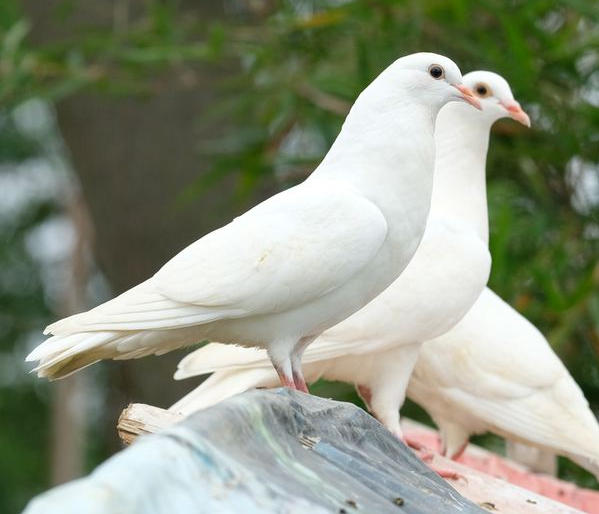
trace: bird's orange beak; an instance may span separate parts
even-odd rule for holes
[[[462,84],[452,84],[455,88],[459,90],[461,94],[461,98],[465,101],[479,110],[482,110],[481,104],[468,87]]]
[[[526,126],[530,128],[531,122],[529,117],[523,110],[518,102],[514,100],[509,101],[501,101],[499,102],[506,110],[511,118]]]

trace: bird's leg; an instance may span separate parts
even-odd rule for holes
[[[301,338],[291,353],[291,362],[292,374],[296,389],[305,393],[310,394],[304,378],[302,368],[302,357],[307,346],[316,338],[312,336]]]
[[[292,389],[297,389],[295,383],[293,376],[293,372],[290,358],[288,353],[284,351],[276,352],[269,349],[269,357],[279,377],[282,386],[291,388]]]
[[[468,440],[466,440],[454,454],[450,456],[451,460],[457,461],[462,456],[468,445]]]
[[[282,387],[287,387],[291,389],[297,389],[297,388],[293,379],[279,373],[279,377],[281,382]]]
[[[463,475],[455,471],[437,466],[433,463],[436,452],[433,451],[417,441],[410,440],[412,441],[406,443],[414,449],[417,456],[431,468],[436,473],[443,478],[453,480],[459,480],[460,478],[467,480]],[[467,440],[460,448],[458,455],[458,458],[467,446]],[[442,447],[441,455],[446,456],[447,451],[445,447]],[[451,456],[452,460],[456,460],[455,456]],[[405,437],[404,439],[405,443],[407,440]]]
[[[371,408],[370,405],[372,398],[372,392],[370,388],[366,386],[358,384],[356,384],[355,387],[358,394],[365,404],[369,412],[371,412]]]
[[[399,422],[399,414],[397,417],[397,424],[392,420],[395,415],[387,413],[383,416],[379,416],[376,411],[371,405],[373,402],[373,396],[372,389],[367,386],[359,384],[355,384],[356,391],[364,403],[369,413],[376,419],[387,427],[393,434],[395,436],[407,445],[410,446],[402,432]]]
[[[423,445],[404,436],[400,426],[399,408],[403,403],[405,399],[405,390],[408,384],[401,384],[395,377],[394,381],[384,379],[384,377],[380,377],[381,382],[375,385],[371,388],[362,386],[362,390],[358,389],[361,396],[364,399],[369,396],[368,406],[373,416],[381,422],[394,435],[408,446],[414,447],[414,453],[430,468],[440,476],[447,479],[457,480],[464,477],[458,473],[452,470],[442,468],[433,464],[434,453]]]
[[[441,420],[437,423],[440,429],[441,439],[441,454],[446,457],[452,460],[458,460],[465,450],[468,444],[470,434],[465,428],[458,423],[451,422],[446,420]]]
[[[293,371],[293,377],[295,385],[297,390],[301,391],[307,394],[310,394],[302,372],[301,366],[300,365],[299,369]]]
[[[395,423],[391,421],[394,415],[388,413],[384,416],[379,416],[376,411],[371,405],[373,402],[373,396],[372,389],[367,386],[359,384],[355,384],[356,391],[364,403],[369,413],[376,419],[387,427],[393,434],[395,436],[407,445],[409,445],[405,438],[399,425],[399,416],[397,416],[398,421]]]
[[[400,425],[399,409],[403,406],[409,379],[416,363],[419,354],[420,344],[411,344],[398,347],[387,353],[388,357],[385,361],[378,363],[376,374],[372,376],[368,383],[359,385],[358,392],[367,403],[372,414],[397,437],[404,440],[403,434]]]

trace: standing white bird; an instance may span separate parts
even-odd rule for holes
[[[599,425],[580,389],[545,338],[536,327],[487,287],[464,318],[448,333],[424,344],[408,388],[408,396],[426,409],[441,431],[443,452],[450,458],[458,458],[466,446],[470,436],[489,431],[508,439],[535,446],[569,458],[599,478]]]
[[[373,414],[394,433],[401,437],[399,410],[404,401],[407,385],[422,342],[442,334],[458,322],[473,304],[487,282],[491,263],[488,247],[488,230],[485,173],[485,164],[491,125],[499,118],[510,116],[527,125],[530,121],[514,99],[508,83],[495,73],[478,71],[467,74],[463,80],[479,97],[483,110],[479,112],[459,104],[448,104],[439,113],[435,132],[436,155],[434,186],[430,213],[425,234],[416,254],[402,275],[384,292],[359,312],[324,333],[304,354],[304,371],[309,382],[324,378],[354,383]],[[276,379],[265,365],[267,361],[263,352],[211,344],[182,359],[175,377],[182,378],[217,371],[214,375],[171,408],[180,412],[187,413],[250,387],[276,385]]]
[[[227,225],[201,238],[166,263],[153,277],[117,297],[89,311],[53,323],[45,331],[54,335],[29,354],[27,361],[40,361],[34,371],[47,378],[60,378],[102,359],[127,359],[162,353],[206,339],[266,349],[283,385],[306,390],[300,359],[305,348],[323,331],[360,309],[395,280],[415,253],[423,233],[430,204],[434,163],[434,123],[439,109],[448,102],[461,99],[476,106],[478,102],[462,84],[461,72],[452,60],[437,54],[421,53],[400,58],[377,77],[357,98],[334,145],[311,176],[304,183],[271,197]]]

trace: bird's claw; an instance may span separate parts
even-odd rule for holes
[[[466,477],[458,472],[453,470],[437,468],[431,465],[428,466],[441,477],[447,480],[458,480],[463,479],[467,484],[468,482]]]
[[[401,437],[402,441],[409,447],[417,451],[418,452],[430,452],[430,449],[425,445],[419,441],[408,436],[403,436]]]

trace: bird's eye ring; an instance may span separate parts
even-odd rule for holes
[[[481,98],[485,98],[491,95],[491,90],[489,86],[483,83],[478,83],[473,89],[473,90],[477,96]]]
[[[443,79],[445,77],[445,73],[444,68],[437,64],[433,64],[429,67],[428,71],[431,76],[432,77],[437,80]]]

